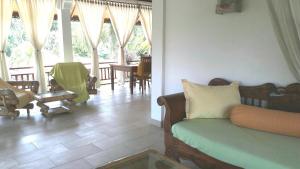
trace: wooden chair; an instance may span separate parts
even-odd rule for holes
[[[148,82],[148,86],[150,87],[150,85],[149,83],[151,79],[151,56],[143,56],[140,61],[137,72],[136,73],[134,76],[136,80],[139,80],[140,88],[142,89],[142,93],[143,95],[145,88],[146,90],[146,82]]]
[[[3,116],[8,116],[14,119],[19,116],[20,112],[16,109],[26,109],[27,111],[27,115],[29,118],[30,114],[30,109],[33,109],[34,105],[30,102],[34,99],[28,99],[28,103],[26,103],[26,102],[21,105],[26,105],[21,107],[20,103],[22,98],[22,97],[26,97],[26,93],[24,91],[25,94],[20,93],[20,91],[24,90],[25,91],[30,91],[34,93],[32,94],[37,94],[39,86],[39,82],[37,81],[9,81],[7,82],[1,81],[5,86],[0,87],[0,115]],[[19,92],[15,92],[16,91],[17,91]]]

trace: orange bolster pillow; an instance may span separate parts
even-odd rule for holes
[[[233,123],[239,126],[249,128],[280,134],[291,136],[300,137],[300,113],[294,113],[275,110],[266,109],[253,106],[242,105],[238,105],[238,106],[233,107],[230,113],[230,118],[232,122]]]

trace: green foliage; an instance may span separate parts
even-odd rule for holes
[[[115,33],[111,24],[109,23],[104,23],[101,34],[100,39],[100,43],[98,47],[98,53],[101,61],[102,60],[116,60],[118,52],[118,42]]]
[[[138,46],[137,51],[136,49],[136,54],[139,56],[147,54],[149,54],[150,46],[148,41],[146,40],[139,45]]]
[[[43,48],[45,50],[51,53],[56,56],[59,55],[59,44],[58,25],[57,21],[54,21],[53,23],[50,31],[46,42]]]
[[[31,44],[26,36],[26,34],[22,20],[18,18],[13,18],[10,30],[10,33],[7,40],[6,47],[5,51],[8,58],[8,66],[12,67],[33,66],[34,50]],[[110,23],[104,23],[100,39],[100,43],[98,47],[98,53],[100,61],[116,61],[119,53],[119,44],[112,26]],[[91,54],[91,48],[88,44],[84,36],[83,32],[81,28],[80,22],[72,22],[72,42],[74,58],[75,60],[85,62],[90,62]],[[57,21],[54,21],[49,34],[42,51],[44,61],[45,65],[51,65],[63,60],[59,53],[59,43],[58,25]],[[144,35],[142,27],[138,25],[134,27],[131,37],[127,44],[126,48],[126,56],[134,61],[140,54],[148,54],[150,47]]]
[[[83,39],[77,37],[73,37],[72,41],[73,45],[73,50],[74,54],[79,56],[80,57],[88,57],[90,55],[90,51],[89,50],[88,45],[85,40],[81,40]]]
[[[126,48],[128,53],[128,55],[135,55],[135,59],[136,58],[141,55],[146,54],[148,54],[150,49],[150,46],[146,38],[145,38],[142,26],[139,25],[135,25],[131,37],[128,43],[127,44]]]
[[[22,67],[33,66],[34,62],[33,55],[34,57],[34,50],[32,45],[28,40],[22,20],[18,18],[14,18],[13,17],[9,35],[7,40],[6,47],[5,51],[8,58],[8,66],[11,67]],[[59,57],[59,46],[58,29],[58,25],[57,21],[54,21],[42,51],[45,65],[53,64],[59,61],[58,59]]]
[[[10,30],[7,41],[6,42],[6,46],[5,51],[8,58],[8,65],[9,67],[13,67],[28,66],[33,65],[33,48],[31,44],[28,40],[26,36],[26,35],[22,20],[17,18],[13,18]]]
[[[89,58],[91,55],[90,47],[89,47],[87,42],[86,41],[83,33],[81,27],[80,22],[72,22],[72,40],[73,52],[75,59],[79,57]]]
[[[26,37],[25,32],[24,30],[22,21],[19,19],[13,18],[10,30],[11,30],[6,43],[6,47],[5,52],[6,52],[6,56],[11,57],[13,52],[13,48],[15,48],[20,44],[24,43],[26,41]]]
[[[119,50],[119,46],[118,41],[112,26],[110,23],[104,23],[100,37],[100,43],[98,47],[98,54],[101,62],[107,60],[113,61],[117,61]],[[142,54],[147,54],[150,48],[149,44],[144,35],[143,31],[142,26],[135,26],[132,33],[131,37],[127,44],[126,49],[127,56],[132,60],[134,60]],[[86,60],[91,57],[91,50],[88,44],[87,44],[79,22],[72,22],[72,35],[73,47],[74,57],[78,59],[75,60]]]

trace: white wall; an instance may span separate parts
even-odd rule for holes
[[[181,91],[180,79],[185,78],[204,84],[214,77],[222,77],[233,80],[238,80],[245,84],[257,84],[267,82],[274,82],[284,85],[291,82],[296,82],[288,68],[280,49],[275,36],[269,16],[267,5],[264,0],[244,0],[243,3],[244,8],[242,13],[237,13],[218,15],[214,12],[216,1],[212,0],[188,0],[184,1],[178,0],[166,0],[166,19],[165,36],[166,40],[165,49],[165,89],[166,93],[171,93]]]
[[[164,63],[164,69],[163,76],[159,75],[158,76],[163,78],[164,85],[162,94],[168,94],[182,91],[181,82],[180,80],[184,78],[200,83],[206,84],[211,79],[217,77],[222,77],[231,80],[237,80],[244,84],[250,85],[271,82],[283,85],[296,81],[289,70],[277,42],[272,26],[265,0],[243,0],[243,9],[241,13],[233,13],[221,15],[215,14],[215,7],[217,0],[165,0],[165,20],[164,35],[165,41],[164,46],[160,47],[164,48],[164,55],[156,55],[155,51],[161,49],[153,47],[153,58],[160,58]],[[164,20],[163,16],[153,16],[153,24],[156,22],[160,23]],[[153,3],[153,9],[160,8],[157,4]],[[154,26],[153,34],[161,30],[155,30]],[[152,114],[158,114],[158,111],[152,111]],[[154,78],[157,74],[153,74]],[[156,65],[153,65],[154,70]]]
[[[163,19],[164,13],[164,9],[165,5],[164,0],[153,0],[152,4],[153,8],[153,19],[158,18],[160,18],[153,22],[153,28],[152,35],[153,33],[152,42],[153,46],[152,47],[152,55],[155,57],[152,57],[152,74],[156,76],[152,76],[152,83],[151,104],[151,112],[155,112],[156,113],[151,113],[151,119],[155,119],[159,121],[161,118],[161,114],[162,110],[161,109],[157,104],[156,99],[163,94],[164,86],[164,72],[164,61],[163,57],[164,53],[164,17]]]

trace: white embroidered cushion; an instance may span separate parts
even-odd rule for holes
[[[229,111],[231,107],[237,105],[241,104],[240,98],[239,87],[238,83],[235,82],[230,85],[222,86],[212,86],[202,85],[190,82],[186,80],[182,80],[182,84],[184,89],[184,93],[186,100],[186,113],[187,119],[200,118],[229,118]]]

